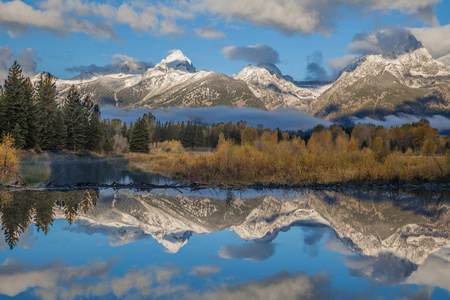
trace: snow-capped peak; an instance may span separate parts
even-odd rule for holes
[[[283,78],[283,76],[279,68],[272,64],[258,64],[257,67],[263,68],[267,70],[271,75],[275,75],[279,78]]]
[[[169,56],[168,56],[155,66],[155,69],[165,70],[168,69],[174,69],[186,72],[196,72],[196,70],[191,61],[191,60],[184,55],[181,50],[173,50]]]

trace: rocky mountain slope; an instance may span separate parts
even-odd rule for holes
[[[122,107],[147,107],[151,108],[176,106],[181,107],[202,107],[222,105],[245,107],[265,108],[263,104],[242,81],[235,80],[223,74],[207,71],[197,71],[190,60],[179,50],[175,50],[158,64],[145,70],[140,69],[133,66],[123,66],[123,68],[117,68],[107,73],[85,73],[68,80],[56,79],[57,95],[59,101],[65,98],[71,85],[75,85],[82,94],[91,96],[93,100],[101,105],[112,105]],[[32,80],[36,85],[42,74],[38,74]]]
[[[405,47],[404,52],[394,52],[381,55],[367,55],[359,58],[343,70],[337,81],[314,102],[314,109],[310,112],[319,117],[334,120],[351,116],[363,117],[367,116],[378,118],[386,115],[400,112],[418,115],[424,115],[437,113],[444,114],[450,114],[450,70],[441,63],[434,60],[425,48],[419,42],[417,48]]]

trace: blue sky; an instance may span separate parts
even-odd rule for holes
[[[79,75],[66,69],[91,65],[102,66],[108,65],[116,54],[155,64],[168,55],[172,49],[180,49],[190,58],[197,69],[208,69],[229,75],[237,73],[249,63],[275,63],[285,75],[291,75],[295,80],[333,78],[340,68],[352,59],[375,49],[379,36],[376,32],[394,31],[388,37],[394,39],[404,30],[413,33],[436,58],[450,53],[450,0],[217,0],[126,1],[112,0],[95,1],[87,0],[52,0],[36,1],[17,0],[13,1],[0,1],[0,78],[5,78],[8,69],[14,60],[19,60],[26,75],[30,76],[41,71],[47,71],[60,78],[69,78]],[[355,47],[355,35],[363,33],[365,47]],[[317,68],[308,70],[314,63]]]

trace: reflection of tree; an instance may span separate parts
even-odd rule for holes
[[[5,235],[5,239],[11,249],[16,246],[20,235],[25,231],[30,224],[33,219],[38,229],[47,234],[55,216],[55,204],[65,208],[66,218],[70,224],[75,220],[79,206],[85,214],[92,205],[96,204],[98,197],[97,191],[93,190],[78,190],[76,191],[22,191],[18,192],[4,191],[0,191],[0,209],[2,225],[2,229]]]
[[[29,201],[29,193],[24,192],[20,198],[13,194],[13,201],[4,206],[2,203],[1,209],[1,213],[2,229],[5,235],[5,240],[11,249],[17,245],[18,239],[21,233],[25,231],[29,224],[31,220],[32,201]],[[4,192],[3,195],[7,192]]]

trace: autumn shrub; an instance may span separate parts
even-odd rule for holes
[[[2,136],[2,141],[0,145],[0,181],[3,182],[7,181],[13,178],[18,171],[18,163],[17,152],[14,146],[14,140],[10,134]]]

